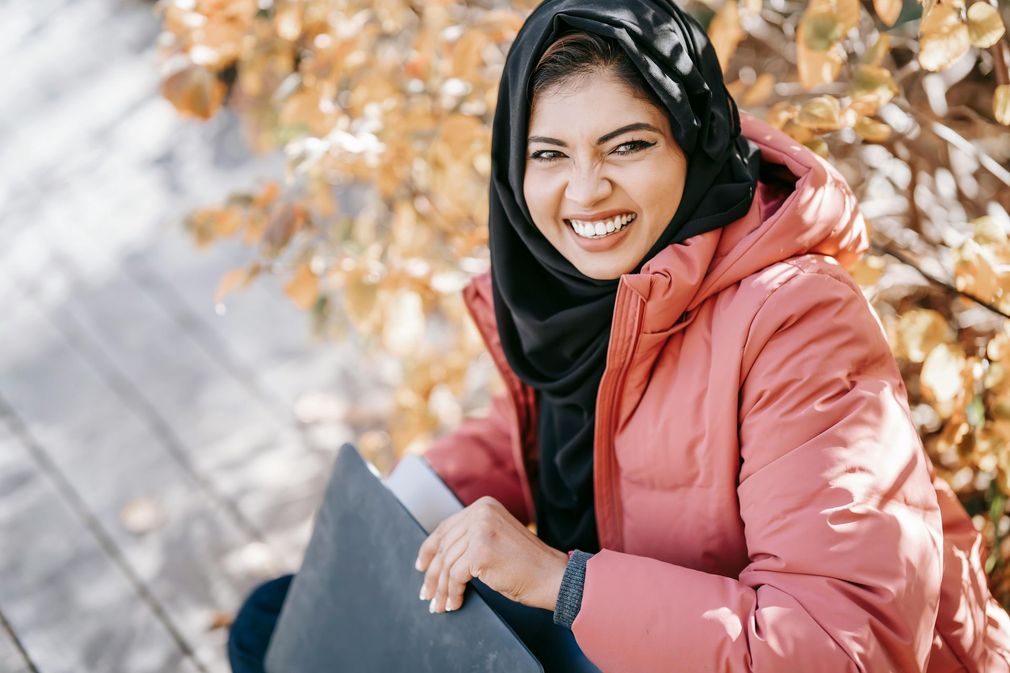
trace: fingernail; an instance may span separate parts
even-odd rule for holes
[[[415,569],[419,571],[421,571],[422,570],[421,561],[419,557],[415,560]]]
[[[432,598],[429,604],[429,612],[434,614],[435,610],[435,600],[436,599]]]
[[[450,599],[447,599],[445,606],[445,610],[448,612],[453,610],[453,607],[451,607],[451,603]]]
[[[424,588],[425,587],[422,587],[419,594],[419,599],[423,601],[428,600],[429,600],[426,595]]]

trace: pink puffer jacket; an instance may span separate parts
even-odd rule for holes
[[[572,628],[581,648],[605,673],[672,672],[1010,672],[1010,619],[986,589],[981,541],[951,490],[933,474],[907,410],[906,391],[877,319],[844,269],[867,247],[866,229],[851,191],[833,167],[762,122],[744,117],[744,133],[761,147],[764,165],[794,180],[762,182],[749,214],[728,227],[670,247],[619,284],[606,370],[598,397],[594,457],[595,507],[602,550],[588,562],[582,606]],[[536,480],[537,448],[534,394],[507,367],[495,327],[489,277],[483,276],[465,291],[468,306],[503,376],[509,394],[495,401],[489,419],[471,420],[432,447],[426,457],[464,503],[490,493],[524,521],[533,518],[530,477]]]

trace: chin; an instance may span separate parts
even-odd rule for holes
[[[574,259],[571,257],[567,258],[579,272],[586,276],[595,280],[614,280],[631,271],[634,266],[618,261],[592,260],[587,260],[584,255]]]

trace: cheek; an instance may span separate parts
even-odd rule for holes
[[[550,182],[546,177],[528,176],[524,181],[524,198],[535,224],[540,228],[548,221],[553,219],[556,205]]]
[[[638,178],[641,188],[639,192],[643,206],[665,223],[669,221],[676,212],[682,197],[684,182],[684,174],[681,166],[673,163],[667,163],[644,172]]]

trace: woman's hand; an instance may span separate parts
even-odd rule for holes
[[[553,610],[568,559],[567,554],[546,545],[516,519],[494,498],[484,497],[442,522],[420,547],[416,569],[425,573],[420,595],[421,600],[430,600],[430,612],[453,611],[461,606],[466,583],[472,578],[478,578],[489,587],[510,599],[528,606]]]

